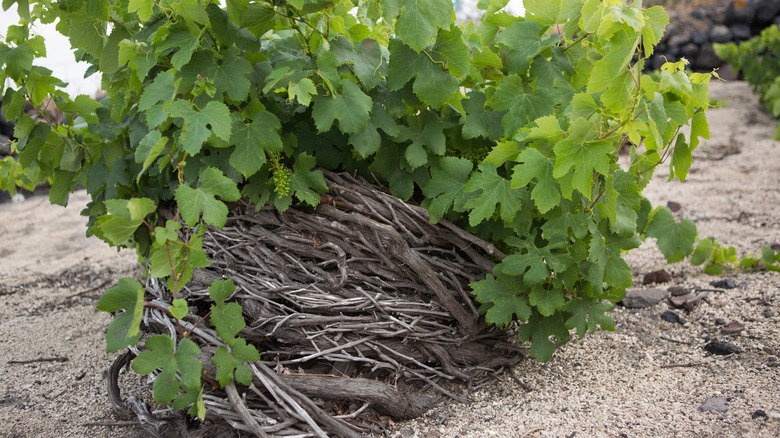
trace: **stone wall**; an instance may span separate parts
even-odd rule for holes
[[[766,27],[780,24],[780,0],[738,0],[727,2],[725,6],[712,6],[702,7],[686,13],[670,12],[670,24],[647,67],[651,69],[658,69],[665,61],[676,61],[685,57],[694,71],[707,72],[724,64],[716,55],[712,47],[713,43],[741,42],[759,34]]]

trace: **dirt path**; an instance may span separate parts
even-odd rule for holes
[[[730,277],[740,287],[720,292],[707,292],[701,305],[689,313],[674,309],[687,323],[671,324],[658,317],[671,308],[665,301],[649,309],[633,310],[620,307],[615,311],[616,333],[601,333],[568,343],[545,365],[526,359],[513,370],[516,380],[507,375],[471,394],[472,405],[444,404],[417,421],[396,424],[389,435],[438,437],[553,437],[780,436],[780,275],[771,273],[731,273],[716,277],[703,274],[686,262],[668,266],[651,242],[627,256],[639,288],[643,274],[665,267],[672,275],[671,285],[712,290],[711,281]],[[49,206],[46,197],[34,197],[21,204],[0,203],[0,437],[128,437],[143,436],[134,428],[90,425],[86,423],[115,422],[105,395],[103,372],[114,358],[104,353],[103,331],[110,319],[94,309],[98,293],[121,276],[138,275],[133,253],[118,253],[95,238],[84,239],[86,219],[78,214],[88,200],[83,192],[72,195],[70,207]],[[771,140],[776,124],[763,114],[745,82],[712,85],[712,97],[725,100],[728,107],[709,112],[712,138],[698,150],[687,182],[664,184],[667,173],[661,168],[646,194],[656,206],[678,201],[682,207],[679,216],[694,219],[702,236],[715,236],[722,244],[735,246],[739,254],[759,252],[762,244],[780,244],[780,144]],[[711,339],[727,340],[742,349],[743,353],[724,358],[712,357],[701,348]],[[742,334],[724,336],[719,321],[744,323]],[[721,399],[712,403],[725,412],[699,410],[708,399]],[[10,363],[44,358],[64,360]],[[761,410],[767,417],[750,418]]]

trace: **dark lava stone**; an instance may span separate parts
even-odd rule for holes
[[[715,281],[710,282],[710,285],[716,288],[725,289],[732,289],[737,287],[735,282],[731,279],[725,279],[721,280]]]
[[[705,350],[715,355],[726,355],[738,353],[743,352],[740,348],[733,344],[725,341],[711,341],[704,346]]]
[[[766,412],[763,410],[759,409],[755,411],[754,411],[751,417],[752,419],[763,418],[768,418],[768,416]]]
[[[659,316],[663,319],[671,323],[684,324],[686,321],[679,316],[676,312],[670,311],[665,311]]]

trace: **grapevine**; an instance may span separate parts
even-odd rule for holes
[[[50,182],[50,202],[65,205],[70,192],[83,185],[89,194],[89,231],[112,245],[136,249],[151,278],[163,280],[171,294],[168,312],[183,326],[191,298],[181,291],[211,262],[203,251],[205,231],[226,227],[231,207],[243,203],[285,214],[344,208],[330,199],[326,171],[342,172],[374,182],[403,202],[424,207],[430,222],[464,228],[475,241],[484,242],[494,266],[468,286],[485,321],[501,328],[517,322],[519,342],[531,341],[530,354],[545,362],[574,330],[580,337],[597,329],[615,329],[608,313],[632,283],[631,270],[621,256],[652,236],[669,261],[691,255],[698,235],[691,221],[676,222],[664,208],[653,209],[641,193],[659,165],[669,165],[672,177],[685,180],[698,142],[709,135],[707,120],[709,74],[686,73],[684,63],[667,63],[658,75],[641,74],[669,20],[662,7],[621,0],[525,0],[526,17],[514,17],[503,11],[506,0],[483,0],[478,4],[485,12],[480,23],[455,24],[451,0],[294,0],[268,2],[183,0],[154,2],[94,0],[56,4],[46,0],[16,1],[22,21],[0,45],[0,77],[16,84],[4,91],[2,109],[16,124],[18,161],[0,163],[0,187]],[[136,373],[155,374],[154,398],[203,419],[205,412],[201,363],[191,330],[141,339],[141,316],[148,307],[142,284],[125,278],[105,294],[98,307],[119,314],[108,329],[107,350],[142,349],[132,365]],[[241,307],[230,298],[238,284],[220,278],[207,289],[213,304],[209,320],[222,345],[212,360],[218,385],[233,395],[234,382],[246,384],[259,352],[238,334],[246,326]],[[29,23],[57,20],[79,58],[91,64],[109,96],[103,101],[64,94],[50,70],[32,64],[45,50],[42,39],[31,33]],[[26,101],[39,108],[50,97],[66,115],[66,123],[37,123],[22,110]],[[630,166],[621,167],[617,154],[627,137],[630,144]],[[468,318],[460,317],[462,335],[470,330]],[[697,261],[714,255],[701,249]],[[691,126],[688,137],[680,133],[683,125]]]

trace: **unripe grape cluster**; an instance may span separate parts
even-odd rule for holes
[[[460,151],[460,157],[465,158],[471,161],[472,163],[477,164],[481,163],[487,156],[490,152],[491,148],[487,146],[483,147],[467,150]]]
[[[291,172],[284,164],[280,163],[280,154],[271,154],[271,164],[272,178],[274,186],[274,190],[280,199],[290,194],[290,186]]]

